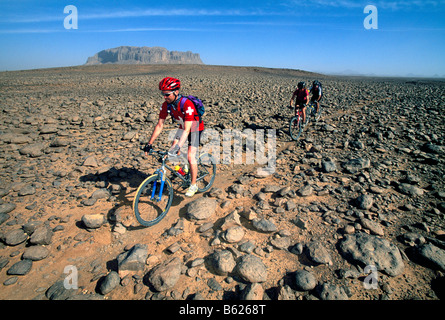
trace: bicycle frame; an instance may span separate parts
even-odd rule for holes
[[[298,116],[300,120],[301,119],[303,118],[303,112],[302,108],[298,108],[296,111],[295,116]]]
[[[161,152],[153,150],[152,149],[152,153],[159,155],[162,162],[161,167],[154,172],[160,177],[161,183],[159,193],[157,200],[159,202],[161,201],[167,170],[167,169],[182,180],[182,182],[189,185],[191,181],[190,176],[190,171],[184,176],[179,173],[170,167],[165,163],[168,153],[166,152]],[[156,193],[157,183],[158,182],[154,181],[153,189],[152,191],[151,200],[155,200]],[[197,178],[197,182],[201,180],[208,175],[208,171],[206,174]]]
[[[161,183],[158,197],[157,202],[161,201],[162,194],[164,186],[167,169],[173,173],[178,177],[185,183],[189,182],[188,181],[189,173],[184,177],[166,164],[165,162],[167,157],[167,152],[160,152],[153,150],[152,151],[152,152],[159,155],[162,162],[161,167],[154,172],[160,177]],[[156,195],[157,181],[154,181],[153,189],[152,191],[151,200],[154,200]]]
[[[315,112],[315,104],[316,103],[312,102],[308,104],[307,105],[306,107],[308,112],[309,109],[310,113],[310,114],[314,114]]]

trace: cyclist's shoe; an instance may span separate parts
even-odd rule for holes
[[[185,194],[186,197],[193,197],[198,190],[198,186],[195,184],[194,184],[190,186]]]

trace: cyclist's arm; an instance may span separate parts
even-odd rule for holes
[[[184,121],[184,129],[183,129],[181,137],[179,139],[178,143],[177,143],[180,149],[183,146],[187,139],[189,134],[190,134],[193,122],[194,121]]]
[[[151,144],[152,144],[162,131],[164,125],[165,119],[161,119],[161,117],[158,121],[157,125],[155,127],[151,137],[148,143]]]
[[[294,99],[297,93],[296,92],[295,90],[290,101],[290,106],[292,106]]]

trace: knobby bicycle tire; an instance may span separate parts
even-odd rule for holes
[[[305,126],[309,126],[308,125],[311,120],[312,112],[308,112],[308,109],[306,112]]]
[[[315,113],[314,111],[314,117],[315,121],[319,121],[321,117],[322,112],[323,110],[321,105],[319,105],[319,108],[318,113]]]
[[[165,181],[160,202],[158,200],[160,187],[161,185],[161,178],[156,174],[149,177],[142,182],[137,191],[133,201],[133,210],[137,220],[141,225],[149,227],[159,223],[165,216],[169,210],[173,199],[173,189],[172,184],[169,178],[165,176]],[[153,188],[155,191],[155,198],[151,200]]]
[[[290,135],[293,140],[297,141],[301,135],[302,131],[302,124],[300,120],[300,117],[296,116],[295,116],[293,117],[292,117],[289,123],[289,131]]]
[[[215,179],[216,175],[216,163],[212,155],[208,153],[204,153],[199,156],[198,163],[198,168],[197,183],[199,192],[204,192],[210,189]]]

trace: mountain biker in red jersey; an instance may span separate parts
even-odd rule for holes
[[[309,92],[304,81],[298,83],[297,88],[294,92],[290,101],[290,107],[292,107],[294,98],[296,97],[295,104],[295,116],[297,113],[297,108],[301,109],[303,113],[303,124],[305,124],[306,118],[306,104],[308,103],[309,97]]]
[[[199,117],[199,115],[193,103],[187,99],[183,105],[183,109],[181,111],[180,102],[182,95],[178,94],[181,87],[180,80],[170,77],[166,77],[159,82],[159,89],[165,100],[161,107],[159,115],[159,119],[150,138],[148,143],[144,149],[146,156],[152,148],[152,144],[162,131],[165,120],[170,112],[174,120],[179,124],[179,128],[176,134],[175,138],[169,151],[169,155],[180,155],[180,149],[188,139],[189,144],[187,158],[190,165],[191,184],[185,195],[190,198],[199,190],[196,183],[197,177],[197,164],[196,157],[202,131],[204,130],[204,123]]]

